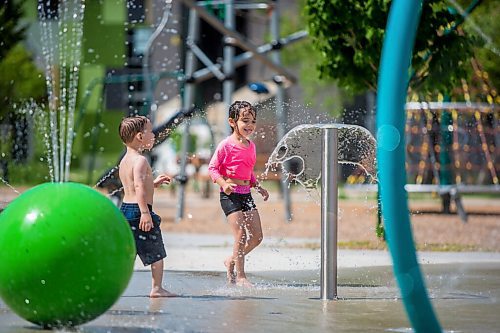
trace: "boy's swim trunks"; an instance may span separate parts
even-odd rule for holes
[[[147,266],[166,257],[166,253],[160,229],[161,218],[152,211],[152,206],[148,204],[149,211],[150,211],[153,223],[153,228],[148,232],[139,229],[139,225],[141,214],[140,208],[137,203],[122,203],[120,210],[121,210],[131,227],[135,241],[137,253],[144,265]]]

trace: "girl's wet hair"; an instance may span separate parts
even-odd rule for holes
[[[150,120],[144,116],[133,116],[129,117],[123,118],[119,126],[119,134],[121,138],[124,143],[128,143],[132,141],[137,133],[143,132],[147,123]]]
[[[246,101],[236,101],[230,106],[229,111],[229,118],[235,120],[233,121],[237,122],[242,113],[242,112],[247,111],[251,113],[256,118],[257,114],[256,110],[252,105],[252,104]]]

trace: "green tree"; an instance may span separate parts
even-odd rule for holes
[[[12,48],[25,37],[26,27],[19,24],[19,22],[23,14],[22,8],[24,1],[4,0],[0,0],[0,37],[1,35],[0,43],[0,62]]]
[[[321,58],[318,68],[321,78],[331,78],[337,80],[340,86],[354,93],[362,92],[368,90],[376,91],[378,70],[386,23],[391,0],[307,0],[306,10],[309,32],[313,39],[313,43]],[[421,21],[417,34],[412,60],[413,72],[410,87],[421,92],[448,91],[459,84],[461,78],[465,77],[470,66],[468,61],[472,54],[474,39],[466,36],[458,29],[453,29],[453,23],[461,19],[461,15],[449,10],[449,2],[442,0],[427,0],[423,2]]]
[[[23,16],[23,9],[24,0],[0,0],[0,78],[0,123],[5,121],[12,109],[12,105],[28,97],[38,97],[32,95],[31,89],[39,85],[40,80],[36,77],[39,72],[33,64],[29,55],[19,43],[24,40],[27,27],[20,22]],[[39,87],[34,89],[39,91]],[[37,92],[38,96],[41,94]]]
[[[21,44],[18,44],[7,53],[5,57],[0,63],[0,94],[0,119],[4,118],[12,109],[13,104],[29,99],[38,100],[42,99],[46,95],[45,86],[45,82],[43,74],[36,66],[33,61],[32,56]]]
[[[500,21],[498,17],[500,14],[500,1],[496,0],[485,0],[464,20],[463,27],[466,33],[470,35],[477,36],[478,44],[474,50],[474,54],[479,63],[483,66],[483,69],[487,72],[492,84],[496,89],[500,88],[500,33]],[[463,9],[466,4],[463,0],[458,4]]]
[[[0,133],[2,141],[1,148],[2,162],[1,166],[3,178],[7,180],[7,159],[11,159],[17,163],[26,161],[29,143],[27,136],[32,134],[26,132],[28,128],[27,117],[23,110],[18,109],[22,103],[29,100],[40,101],[45,97],[45,81],[41,72],[34,64],[31,56],[21,44],[18,44],[7,53],[5,57],[0,63],[0,124],[2,133]]]
[[[28,136],[33,134],[28,132],[28,119],[26,114],[17,110],[17,106],[28,100],[39,100],[45,97],[45,83],[42,73],[35,65],[30,54],[22,45],[27,27],[20,22],[24,14],[22,9],[24,0],[0,0],[0,100],[0,174],[4,180],[8,180],[9,172],[9,163],[24,163],[28,156],[29,141]],[[10,168],[16,170],[18,168]]]
[[[327,78],[318,81],[318,73],[310,67],[315,67],[320,63],[321,59],[320,55],[314,48],[311,38],[305,38],[299,42],[291,44],[286,47],[281,49],[281,54],[283,63],[297,72],[300,78],[300,84],[304,93],[304,102],[308,105],[322,112],[330,114],[331,116],[340,117],[344,108],[344,103],[351,98],[341,89],[337,85],[333,79]],[[299,0],[296,7],[289,7],[283,8],[280,27],[282,35],[285,36],[300,30],[305,30],[306,26],[305,12],[304,9],[306,0]]]

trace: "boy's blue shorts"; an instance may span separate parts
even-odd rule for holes
[[[151,214],[153,223],[153,228],[148,232],[139,229],[139,225],[141,214],[140,208],[137,203],[122,203],[120,209],[129,223],[131,227],[134,237],[136,246],[137,254],[145,266],[149,265],[166,257],[166,253],[160,229],[161,218],[152,211],[152,205],[147,205]]]

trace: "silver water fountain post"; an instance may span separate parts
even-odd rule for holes
[[[331,127],[323,127],[322,146],[321,206],[321,283],[320,296],[322,300],[332,300],[337,298],[337,229],[338,195],[338,129]]]

